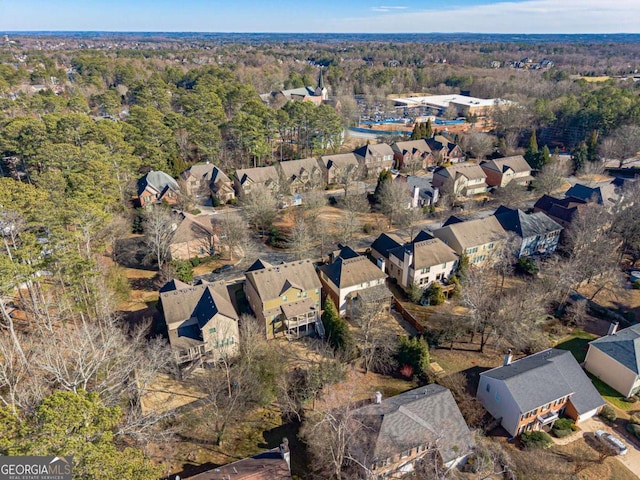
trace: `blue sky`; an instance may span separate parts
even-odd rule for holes
[[[289,0],[108,0],[0,0],[0,31],[31,30],[174,31],[221,32],[412,32],[551,33],[640,33],[640,0],[371,0],[331,0],[311,1]]]

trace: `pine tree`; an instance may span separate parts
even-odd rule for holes
[[[416,140],[420,138],[421,128],[421,123],[415,123],[414,126],[412,133],[410,137],[411,140]]]
[[[529,139],[524,157],[525,159],[533,169],[539,169],[541,165],[540,164],[540,158],[535,129],[534,129]]]
[[[334,303],[328,296],[323,305],[322,321],[326,332],[328,343],[333,347],[336,352],[341,354],[343,359],[346,361],[353,359],[355,352],[355,344],[348,326],[345,320],[341,318]]]
[[[598,140],[598,130],[593,130],[590,135],[587,141],[587,160],[593,162],[598,160],[597,152]]]
[[[377,203],[381,203],[381,196],[385,189],[385,184],[392,181],[393,179],[391,172],[388,170],[384,170],[380,172],[380,173],[374,194],[374,198]]]
[[[572,158],[574,167],[574,172],[578,172],[582,170],[587,160],[588,152],[587,146],[585,142],[582,142],[578,147],[572,154]]]
[[[431,138],[433,134],[432,124],[430,119],[426,122],[425,127],[424,138]]]
[[[543,166],[549,164],[551,161],[551,157],[549,149],[547,145],[545,145],[542,150],[540,157],[540,162],[542,167]]]

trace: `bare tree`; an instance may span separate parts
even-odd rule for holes
[[[227,211],[222,217],[219,227],[221,235],[221,242],[226,245],[229,251],[229,257],[232,262],[234,258],[234,252],[241,256],[245,255],[250,239],[250,235],[245,221],[234,212],[234,213]]]
[[[472,132],[467,134],[463,135],[461,142],[460,142],[464,149],[473,155],[477,160],[482,160],[491,153],[493,152],[496,144],[496,140],[494,136],[485,133],[477,132]]]
[[[146,245],[149,247],[151,255],[157,263],[159,271],[169,259],[170,255],[170,244],[179,219],[169,210],[161,206],[154,206],[145,213],[143,224]]]
[[[615,142],[613,150],[611,153],[613,157],[619,159],[619,167],[623,167],[623,166],[627,160],[635,158],[640,150],[640,126],[631,124],[627,124],[620,127],[613,133],[612,137]]]
[[[298,260],[305,258],[311,248],[313,238],[310,226],[305,219],[301,215],[297,215],[294,219],[289,240],[291,250],[295,253]]]
[[[394,224],[402,224],[407,211],[410,209],[411,199],[411,193],[407,184],[391,181],[383,183],[379,198],[380,204],[380,208],[387,218],[389,223],[389,229]]]
[[[260,185],[253,188],[250,193],[243,195],[239,203],[242,208],[242,214],[249,224],[254,225],[261,235],[269,229],[276,217],[278,212],[276,199],[269,189]]]
[[[541,170],[535,178],[534,183],[534,187],[538,190],[548,195],[562,187],[565,182],[565,178],[569,173],[562,165],[559,161],[553,161],[543,166]]]

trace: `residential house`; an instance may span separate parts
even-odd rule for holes
[[[324,187],[324,176],[317,159],[313,158],[306,158],[304,159],[279,162],[278,167],[281,172],[281,182],[291,194],[295,194]]]
[[[407,184],[411,197],[411,207],[415,208],[435,205],[439,199],[439,189],[433,186],[430,180],[426,177],[411,175],[397,175],[394,179],[395,182]]]
[[[325,184],[341,184],[347,181],[351,182],[360,179],[361,173],[358,161],[354,153],[347,153],[343,154],[325,155],[321,157],[320,164],[323,172]]]
[[[435,159],[427,142],[426,139],[418,139],[420,140],[415,140],[396,142],[391,145],[394,155],[395,164],[397,169],[408,167],[413,165],[419,168],[425,169],[435,163]]]
[[[564,415],[574,419],[577,424],[596,415],[605,403],[570,351],[557,349],[549,349],[512,362],[511,352],[506,355],[503,366],[481,373],[476,397],[489,413],[496,418],[510,435],[516,437],[525,431],[536,430],[552,425],[555,420]]]
[[[167,328],[171,350],[178,365],[195,362],[216,361],[220,358],[236,354],[239,340],[238,315],[233,307],[225,281],[211,283],[205,282],[192,286],[177,280],[171,280],[160,289],[160,302],[162,315]]]
[[[574,200],[583,201],[589,203],[593,202],[603,206],[608,209],[614,205],[619,201],[621,196],[615,181],[600,182],[591,187],[583,184],[577,183],[570,187],[565,193],[565,198]]]
[[[528,186],[533,180],[531,173],[531,168],[522,155],[518,155],[490,160],[482,162],[480,166],[486,174],[486,183],[490,186],[503,188],[507,185],[512,182],[522,186]]]
[[[248,302],[256,317],[261,322],[265,325],[267,339],[272,339],[278,336],[284,336],[296,338],[317,333],[324,335],[320,319],[321,305],[321,284],[316,273],[313,263],[309,260],[298,261],[273,265],[259,259],[245,272],[246,281],[244,289]]]
[[[526,214],[521,209],[512,209],[501,205],[494,214],[497,220],[506,231],[514,233],[519,238],[519,243],[518,258],[539,255],[548,255],[556,251],[562,230],[562,226],[543,213],[537,212]]]
[[[632,396],[640,391],[640,325],[636,325],[617,331],[618,323],[613,323],[606,336],[597,339],[590,342],[585,361],[585,369],[599,379],[626,397]]]
[[[428,145],[434,158],[436,164],[441,165],[447,163],[454,164],[466,161],[465,160],[465,155],[461,148],[447,137],[443,135],[436,135],[425,140]]]
[[[394,153],[391,147],[387,144],[383,143],[377,144],[367,144],[353,151],[365,173],[365,176],[369,178],[377,178],[381,171],[385,170],[389,170],[394,167]]]
[[[464,463],[475,447],[473,437],[450,391],[440,385],[433,383],[384,399],[380,393],[376,391],[374,403],[356,409],[352,414],[360,429],[353,442],[348,447],[350,455],[369,471],[366,478],[400,478],[414,471],[418,461],[423,458],[437,461],[446,468],[453,468]]]
[[[247,195],[258,185],[263,186],[270,190],[274,195],[279,193],[280,183],[279,185],[280,177],[278,171],[275,166],[260,167],[245,169],[240,169],[236,171],[234,179],[234,187],[238,196]]]
[[[216,248],[220,243],[211,223],[211,216],[207,215],[200,215],[196,216],[186,212],[181,212],[177,216],[170,242],[170,255],[172,259],[188,260],[198,257],[206,257],[212,255],[216,252]]]
[[[434,170],[432,184],[443,191],[455,195],[469,196],[487,192],[488,188],[486,181],[486,174],[482,168],[475,164],[460,164],[447,167],[440,167]]]
[[[216,198],[218,203],[224,204],[235,198],[235,193],[233,187],[233,182],[217,166],[207,163],[193,165],[181,174],[181,178],[184,182],[187,194],[197,198],[209,197]]]
[[[370,255],[376,263],[378,267],[385,273],[389,272],[388,266],[389,256],[389,252],[394,249],[402,246],[404,242],[399,236],[393,233],[382,233],[372,244],[370,248]]]
[[[428,287],[432,282],[437,281],[443,283],[454,273],[457,266],[459,257],[452,249],[439,239],[434,237],[423,231],[419,233],[412,242],[396,248],[389,251],[388,271],[390,277],[395,279],[400,286],[407,290],[414,284],[423,289]]]
[[[179,186],[175,179],[161,171],[154,171],[152,170],[138,180],[137,187],[137,205],[141,207],[149,207],[154,204],[161,203],[172,205],[178,202],[180,191]]]
[[[433,235],[441,240],[455,251],[459,255],[465,255],[468,257],[470,264],[480,266],[493,263],[493,257],[503,243],[507,235],[505,231],[498,221],[495,216],[490,216],[480,219],[472,220],[449,224],[439,229],[433,230]]]
[[[554,197],[545,194],[536,201],[533,208],[535,212],[541,212],[545,214],[550,218],[559,224],[565,229],[570,226],[572,221],[579,211],[583,210],[586,206],[587,202],[581,199],[573,198],[558,199]]]
[[[219,466],[204,472],[188,477],[181,477],[186,480],[291,480],[290,463],[290,452],[286,438],[279,448],[275,448],[251,457],[242,459],[229,464]]]
[[[331,263],[320,267],[319,272],[321,281],[327,296],[331,298],[336,306],[340,315],[351,315],[355,306],[359,300],[359,296],[363,291],[373,288],[378,296],[377,301],[386,302],[390,307],[391,294],[385,286],[386,274],[364,256],[360,255],[348,246],[341,247]]]

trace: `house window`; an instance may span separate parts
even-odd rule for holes
[[[489,249],[493,249],[494,248],[494,244],[493,243],[489,243],[487,248]]]
[[[496,402],[500,402],[501,399],[500,396],[499,392],[496,392],[495,396],[495,400]]]
[[[422,274],[425,274],[430,272],[430,267],[426,267],[428,268],[422,268],[421,271]]]
[[[301,292],[298,292],[296,296],[298,297],[296,298],[301,298]]]
[[[216,333],[216,329],[214,326],[213,328],[209,328],[209,333],[212,334]]]
[[[287,300],[287,296],[285,295],[283,295],[282,299],[285,303]]]
[[[486,391],[489,392],[490,392],[490,384],[487,384],[486,387]]]
[[[319,294],[319,289],[315,289],[315,294]]]
[[[307,292],[305,292],[307,291],[303,292],[303,298],[307,298]]]

